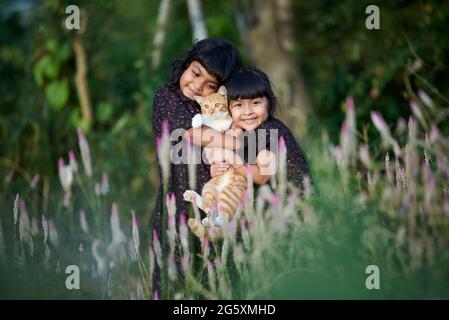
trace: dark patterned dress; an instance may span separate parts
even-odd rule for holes
[[[254,130],[255,138],[255,146],[252,152],[249,146],[251,140],[248,138],[244,138],[244,145],[243,149],[238,151],[245,163],[255,164],[257,154],[264,149],[277,153],[277,150],[273,149],[275,139],[279,140],[282,136],[284,138],[287,154],[287,180],[301,189],[303,189],[304,176],[307,175],[311,178],[311,176],[307,160],[305,155],[294,136],[287,126],[280,120],[274,117],[270,117]],[[273,129],[277,130],[277,134],[271,134]],[[249,132],[247,130],[244,135],[249,136]]]
[[[193,116],[201,112],[199,105],[185,96],[183,94],[178,86],[172,86],[166,85],[159,88],[156,93],[153,100],[152,119],[154,138],[161,137],[163,122],[167,119],[169,126],[169,133],[176,129],[190,129]],[[184,201],[183,194],[189,188],[188,164],[176,164],[170,163],[170,172],[167,192],[175,194],[176,204],[176,220],[178,223],[180,214],[184,213],[188,216],[190,206],[189,202]],[[161,237],[161,232],[166,232],[162,229],[162,219],[163,209],[165,205],[165,195],[163,195],[162,174],[161,167],[158,158],[160,181],[161,181],[153,214],[152,229],[157,231],[158,236]],[[211,179],[210,172],[210,165],[203,163],[196,165],[196,191],[201,194],[201,190],[205,183]],[[160,291],[160,285],[159,272],[157,269],[153,286]],[[180,266],[180,257],[178,247],[175,257],[177,265]],[[179,137],[178,141],[171,142],[172,147],[181,141],[183,137]]]

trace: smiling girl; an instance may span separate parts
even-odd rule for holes
[[[230,147],[227,142],[221,146],[227,149],[220,153],[214,152],[215,157],[209,156],[211,164],[211,177],[223,174],[232,164],[241,174],[245,175],[251,170],[254,182],[259,185],[267,183],[273,173],[273,167],[276,167],[276,150],[270,150],[272,145],[270,141],[270,130],[276,130],[278,138],[283,137],[287,151],[287,179],[294,185],[303,188],[304,179],[306,175],[311,176],[305,155],[291,131],[282,121],[274,117],[277,105],[276,98],[272,90],[270,82],[265,73],[259,69],[246,67],[234,73],[225,84],[227,91],[230,112],[233,120],[232,130],[234,135],[238,135],[241,130],[247,135],[251,132],[255,133],[256,141],[255,146],[239,143],[234,147]],[[201,136],[194,133],[196,129],[190,129],[187,137],[193,140],[195,144],[212,147],[218,147],[217,143]],[[250,149],[257,150],[256,159],[251,159]],[[259,141],[259,130],[266,138]],[[226,141],[227,134],[221,134],[222,141]],[[212,128],[206,131],[214,131]],[[232,149],[238,151],[233,153]]]
[[[157,90],[153,100],[152,119],[153,131],[155,139],[161,136],[164,121],[168,122],[169,130],[182,129],[187,129],[191,127],[191,122],[194,115],[200,112],[200,107],[194,99],[195,95],[203,97],[215,92],[223,82],[227,80],[231,74],[241,66],[241,59],[239,53],[231,43],[222,39],[208,38],[195,43],[191,49],[180,58],[172,63],[171,79],[168,83]],[[167,189],[168,194],[173,193],[176,201],[176,221],[179,218],[179,214],[184,213],[188,214],[189,204],[183,201],[183,192],[189,188],[188,168],[187,164],[175,164],[171,163]],[[161,182],[153,216],[152,229],[159,235],[166,230],[161,230],[163,207],[163,194],[162,175],[160,163],[158,163]],[[196,168],[197,191],[211,178],[208,165],[201,163]],[[159,288],[159,276],[155,277],[155,287]],[[172,147],[180,141],[171,141]]]

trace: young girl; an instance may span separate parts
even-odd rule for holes
[[[163,122],[168,121],[170,131],[177,129],[187,129],[191,127],[191,122],[194,115],[200,112],[200,108],[193,98],[195,95],[206,96],[216,91],[222,83],[228,79],[231,74],[241,66],[241,58],[235,47],[226,40],[208,38],[195,43],[193,47],[180,58],[172,63],[171,81],[157,90],[153,100],[152,121],[154,136],[156,138],[162,135]],[[178,215],[183,212],[187,214],[189,209],[189,204],[183,201],[183,192],[189,188],[188,169],[187,164],[170,164],[170,173],[167,192],[174,194],[176,201],[176,220],[178,220]],[[161,183],[153,215],[152,229],[159,235],[166,230],[161,230],[162,215],[164,202],[161,167],[159,163],[160,179]],[[197,175],[196,179],[198,192],[210,178],[209,167],[205,164],[199,164],[196,169]],[[159,287],[158,278],[154,286]],[[172,146],[179,142],[171,142]]]
[[[253,146],[252,150],[257,150],[257,155],[255,161],[249,161],[248,157],[241,158],[238,151],[234,153],[227,150],[221,154],[221,158],[212,159],[211,172],[212,177],[222,174],[232,165],[240,172],[245,175],[251,170],[254,183],[259,185],[267,183],[273,173],[272,166],[276,158],[274,154],[277,150],[270,150],[270,129],[277,130],[278,138],[283,137],[287,151],[287,179],[293,184],[302,188],[305,175],[310,175],[306,158],[294,136],[287,126],[281,121],[274,117],[277,103],[268,78],[264,72],[255,68],[242,68],[231,76],[225,84],[227,90],[230,112],[233,119],[233,134],[241,130],[247,134],[254,130],[257,145]],[[211,139],[204,139],[204,133],[199,140],[199,134],[194,134],[195,129],[190,129],[187,137],[192,139],[195,144],[201,144],[202,146],[217,147],[217,143],[211,143]],[[244,155],[250,157],[248,144],[234,143],[232,147],[228,142],[221,147],[231,148],[235,150],[241,148],[245,149]],[[262,136],[258,134],[260,130],[265,135],[265,139],[257,141]],[[222,140],[224,141],[229,134],[222,134]]]

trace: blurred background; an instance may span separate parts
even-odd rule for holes
[[[338,144],[341,124],[345,117],[345,99],[350,96],[354,98],[360,133],[374,149],[382,142],[370,120],[371,111],[380,111],[392,131],[412,114],[409,102],[417,88],[424,90],[443,111],[434,120],[444,136],[448,133],[447,109],[449,105],[449,1],[326,1],[277,0],[267,1],[236,0],[232,1],[138,0],[103,1],[27,0],[0,0],[0,215],[5,230],[12,215],[12,207],[17,193],[30,204],[28,210],[38,217],[43,213],[59,217],[62,196],[58,170],[58,159],[62,157],[67,162],[69,151],[74,150],[79,157],[77,128],[82,128],[89,142],[93,168],[92,181],[84,191],[94,194],[95,183],[100,183],[105,172],[110,182],[108,197],[120,204],[120,214],[128,219],[130,210],[134,210],[147,237],[159,179],[151,120],[152,101],[155,90],[169,79],[171,62],[191,47],[193,39],[209,36],[226,38],[237,46],[247,64],[256,64],[270,76],[281,102],[278,117],[284,120],[294,132],[312,164],[318,161],[307,151],[324,138]],[[69,14],[64,10],[73,3],[81,9],[81,30],[67,30],[64,23]],[[380,30],[368,30],[364,23],[369,16],[364,10],[371,4],[376,4],[380,10]]]

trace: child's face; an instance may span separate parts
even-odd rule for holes
[[[265,97],[260,97],[253,99],[246,99],[230,100],[230,109],[231,115],[235,124],[239,127],[245,130],[253,130],[260,126],[268,117],[268,99]]]
[[[190,99],[193,100],[195,95],[200,96],[207,96],[217,91],[218,87],[218,82],[214,76],[210,75],[202,65],[198,61],[193,61],[186,70],[182,74],[179,82],[180,84],[180,88],[183,94]]]

